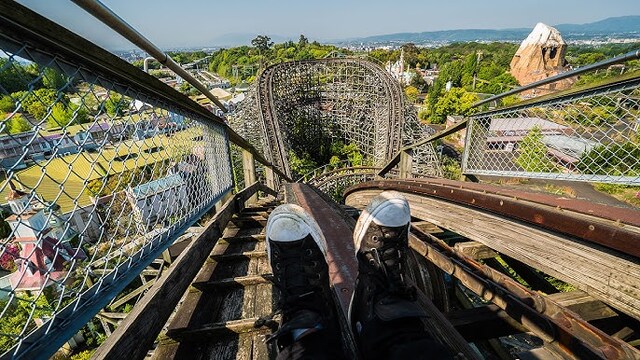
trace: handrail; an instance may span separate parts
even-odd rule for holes
[[[3,29],[4,34],[15,34],[15,38],[28,39],[34,48],[45,48],[56,47],[61,55],[65,60],[83,65],[92,68],[99,68],[104,78],[101,80],[121,85],[133,83],[147,94],[149,98],[159,98],[171,106],[192,112],[205,120],[226,127],[230,141],[253,154],[256,160],[263,165],[271,168],[281,177],[287,181],[293,181],[270,162],[256,149],[232,129],[220,118],[206,109],[190,98],[122,59],[50,20],[43,17],[24,6],[13,1],[0,1],[0,25]],[[0,35],[0,39],[13,43],[12,38]],[[56,34],[55,39],[49,34]]]
[[[603,60],[599,62],[581,67],[543,79],[508,91],[474,103],[471,107],[474,108],[490,102],[496,101],[505,97],[526,91],[561,80],[577,76],[584,73],[612,65],[632,60],[640,59],[640,50],[632,51],[620,56]]]
[[[627,53],[623,55],[608,59],[563,73],[523,86],[508,91],[474,103],[470,108],[474,108],[503,98],[512,95],[564,79],[577,76],[584,73],[623,62],[640,59],[640,50],[635,50]],[[378,174],[379,176],[383,176],[400,162],[400,157],[401,153],[410,151],[425,144],[439,139],[452,134],[466,128],[469,118],[464,120],[450,128],[441,131],[437,133],[419,140],[403,148],[391,158]]]
[[[194,239],[175,261],[175,262],[149,290],[142,299],[140,305],[135,307],[132,311],[98,349],[92,357],[96,359],[117,358],[142,359],[157,337],[165,323],[178,303],[182,295],[198,272],[233,215],[244,209],[244,203],[259,191],[265,192],[276,197],[276,191],[256,182],[243,189],[225,202],[212,220],[209,221],[200,235]]]
[[[162,64],[166,66],[180,76],[197,89],[213,102],[221,109],[226,112],[226,108],[206,87],[185,70],[170,57],[110,9],[98,0],[71,0],[77,5],[131,42],[151,55]]]

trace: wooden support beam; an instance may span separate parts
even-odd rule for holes
[[[502,255],[501,257],[503,261],[517,273],[523,280],[527,282],[531,289],[543,292],[547,294],[554,294],[560,291],[547,280],[538,272],[533,269],[529,266],[515,259],[505,255]]]
[[[193,287],[201,291],[209,291],[214,290],[219,288],[234,287],[243,287],[260,284],[269,283],[272,279],[272,274],[265,274],[263,275],[253,275],[238,277],[231,278],[215,281],[208,281],[196,282],[192,283]]]
[[[225,241],[229,243],[240,242],[249,242],[251,241],[262,242],[266,240],[266,236],[262,234],[257,234],[255,235],[250,235],[227,238],[220,239],[222,240],[219,241]]]
[[[588,321],[603,319],[617,316],[617,313],[607,305],[584,292],[580,290],[575,290],[573,291],[548,295],[552,300],[576,313],[585,320]]]
[[[246,318],[248,319],[243,319],[224,322],[207,324],[197,328],[177,328],[168,330],[166,336],[171,339],[179,341],[183,339],[187,339],[210,338],[223,335],[247,333],[248,332],[256,331],[277,325],[277,319],[270,320],[266,322],[262,321],[258,318]]]
[[[432,234],[436,234],[443,233],[444,231],[438,227],[436,225],[426,221],[415,221],[411,223],[412,226],[417,228],[424,232]]]
[[[275,193],[258,183],[254,183],[237,194],[229,201],[222,208],[207,225],[205,230],[190,244],[174,262],[174,263],[149,290],[144,297],[114,332],[96,351],[93,355],[94,359],[143,359],[181,298],[207,258],[232,216],[243,208],[247,199],[255,194],[259,190],[269,193]]]
[[[243,149],[242,152],[242,159],[244,179],[245,186],[248,184],[252,184],[256,182],[257,177],[256,176],[254,157],[252,153],[248,151]],[[257,201],[257,192],[247,200],[249,203],[253,203]]]
[[[154,281],[149,281],[145,283],[144,283],[139,287],[130,293],[129,293],[113,302],[108,307],[113,310],[126,303],[142,293],[146,290],[150,288],[154,283]]]
[[[401,151],[400,155],[399,170],[399,177],[403,179],[410,178],[412,177],[413,152],[413,150],[411,149]]]
[[[112,335],[112,332],[108,322],[104,319],[100,317],[98,317],[98,319],[100,322],[102,326],[106,336],[109,337]]]
[[[459,242],[454,245],[454,249],[461,254],[475,260],[480,260],[494,258],[499,254],[489,247],[479,242],[475,241],[467,241],[465,242]]]
[[[277,191],[277,185],[275,176],[274,172],[271,167],[264,166],[266,167],[264,167],[266,182],[266,186],[272,189]]]
[[[211,254],[210,259],[217,261],[225,261],[243,259],[257,258],[262,257],[266,257],[267,253],[264,251],[247,251],[249,252],[235,253],[226,254],[212,255]]]

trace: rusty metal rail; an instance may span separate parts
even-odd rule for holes
[[[640,227],[640,211],[626,208],[617,208],[600,204],[572,199],[559,199],[553,196],[541,194],[535,194],[514,190],[503,190],[496,187],[439,179],[415,179],[411,180],[380,180],[359,184],[349,189],[346,194],[365,189],[389,189],[403,191],[432,197],[483,210],[536,225],[555,232],[579,238],[640,259],[640,232],[636,227]]]

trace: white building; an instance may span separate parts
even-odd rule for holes
[[[187,206],[188,202],[186,184],[179,174],[173,174],[159,179],[127,189],[127,196],[132,206],[134,215],[141,225],[141,230],[145,231],[156,224],[160,224],[171,216],[180,212]]]

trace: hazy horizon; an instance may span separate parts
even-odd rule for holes
[[[312,40],[325,41],[398,33],[436,31],[464,29],[492,29],[533,28],[538,21],[549,25],[590,23],[612,17],[640,14],[640,2],[636,0],[615,0],[604,2],[599,0],[567,1],[561,2],[546,0],[513,2],[509,0],[496,0],[489,4],[468,0],[431,4],[416,0],[408,0],[400,6],[384,1],[326,0],[321,3],[310,3],[293,0],[280,0],[276,6],[271,2],[252,0],[222,5],[201,0],[184,0],[179,2],[166,0],[102,0],[105,4],[158,46],[165,48],[189,48],[217,46],[216,41],[233,35],[254,34],[266,34],[273,37],[296,39],[301,33]],[[71,2],[31,0],[17,0],[22,4],[102,46],[111,50],[131,49],[135,47]]]

